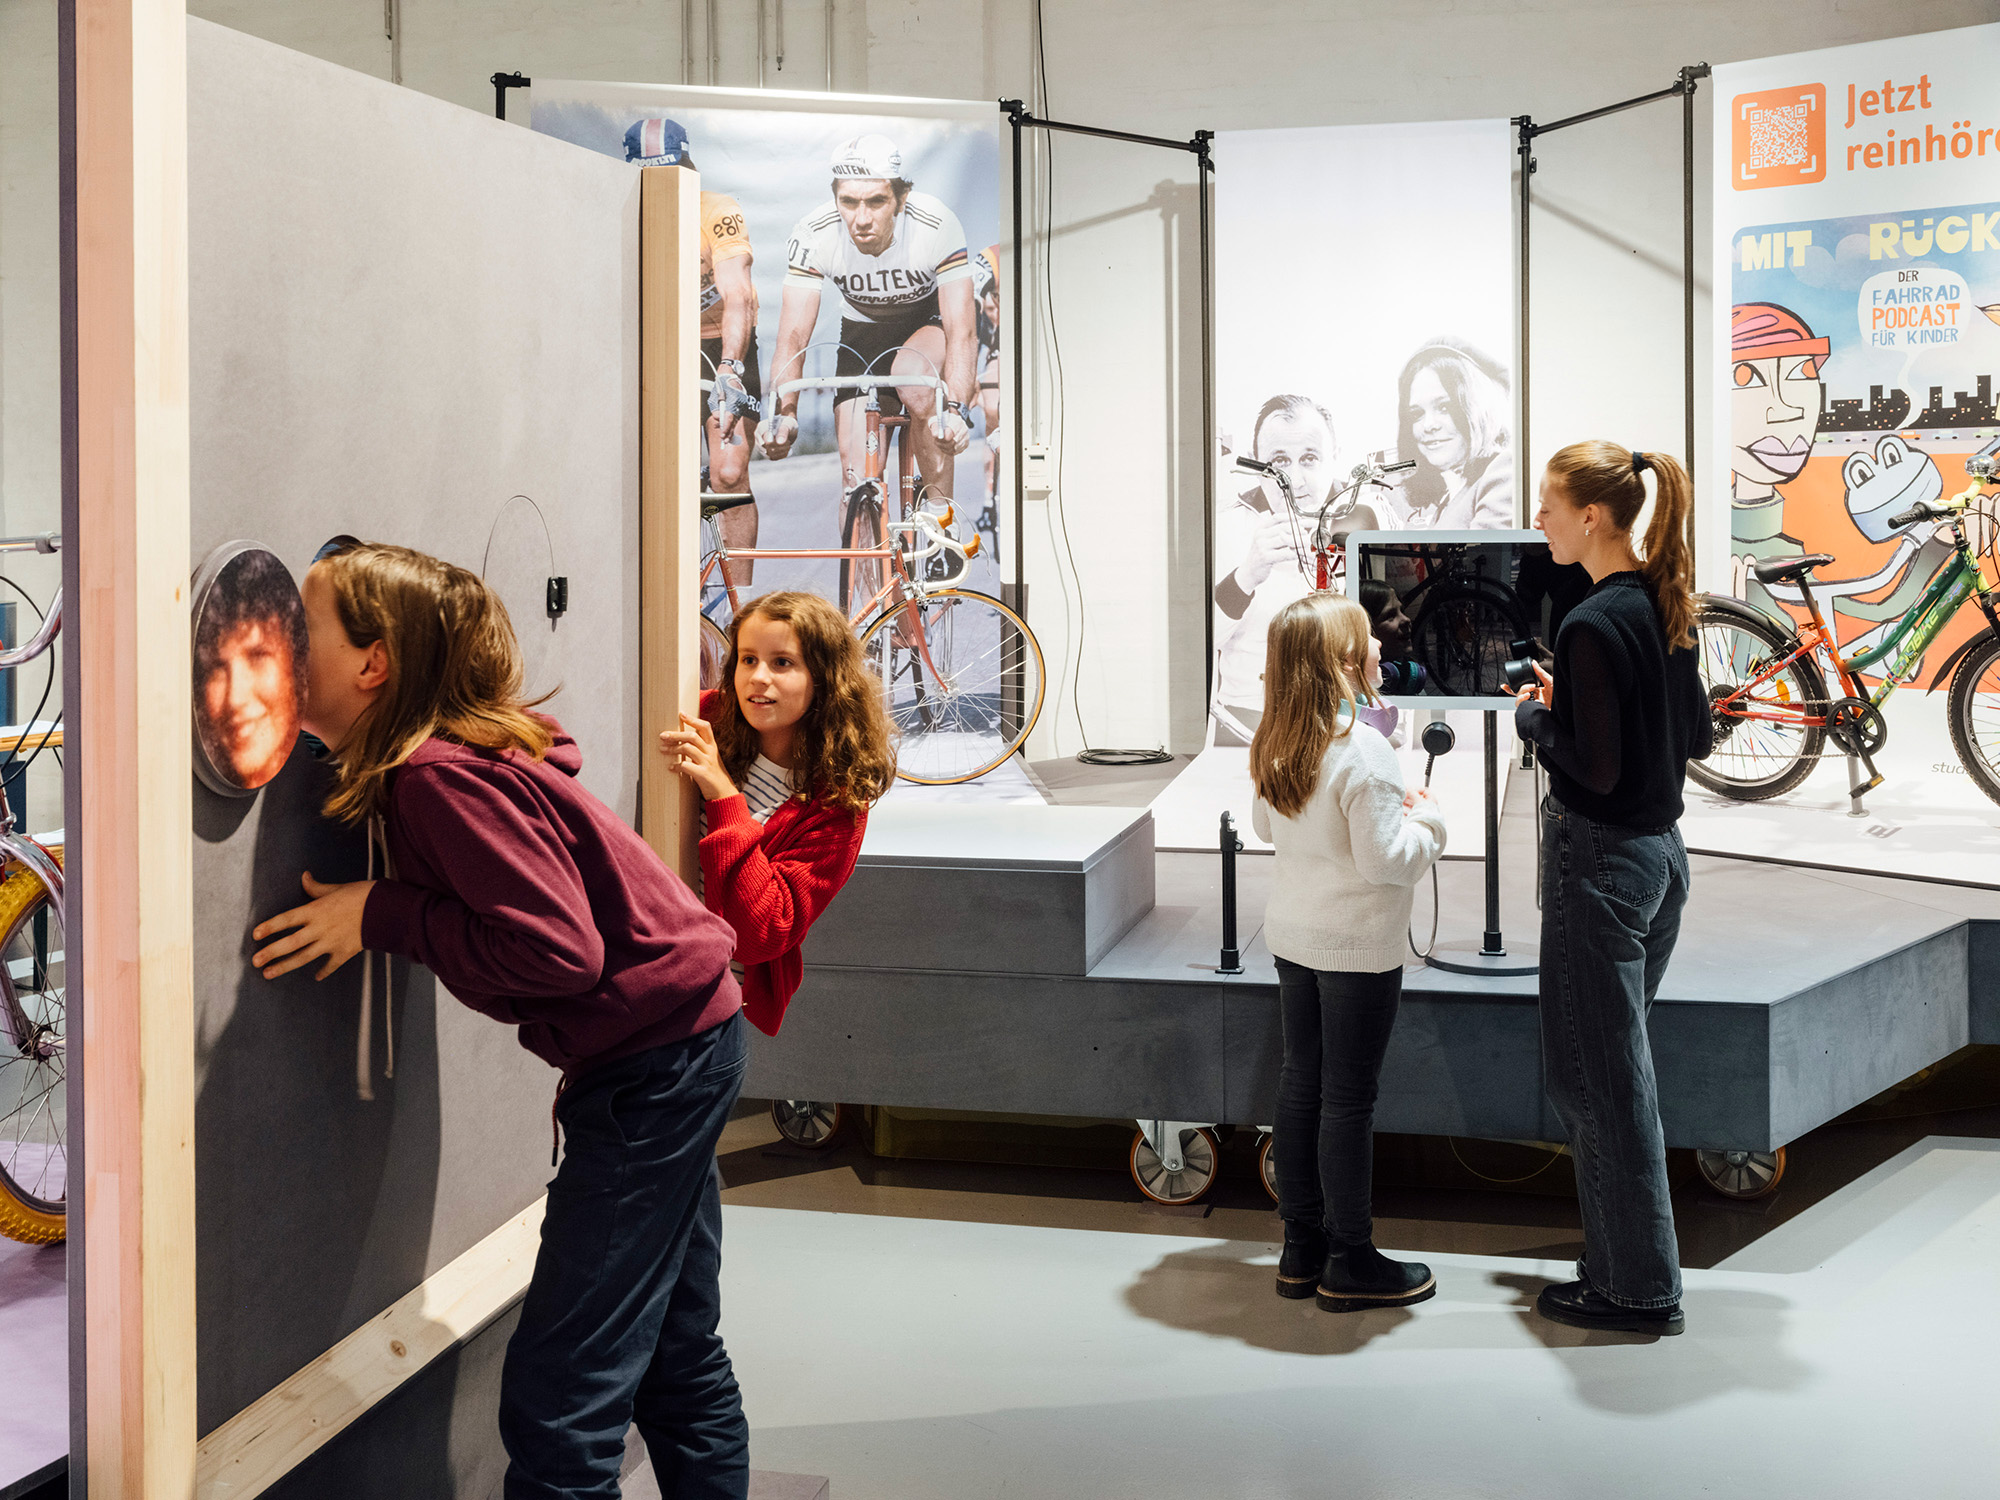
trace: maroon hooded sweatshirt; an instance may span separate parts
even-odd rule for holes
[[[363,909],[362,940],[366,948],[408,956],[426,965],[460,1002],[493,1019],[518,1026],[521,1044],[574,1079],[603,1064],[701,1033],[735,1015],[742,1001],[729,967],[735,936],[635,832],[575,779],[582,760],[576,744],[554,724],[556,743],[540,763],[522,751],[484,751],[433,737],[390,775],[386,838],[395,878],[377,882]]]

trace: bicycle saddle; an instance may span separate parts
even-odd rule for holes
[[[738,507],[755,503],[755,496],[751,494],[739,495],[715,495],[703,497],[701,504],[701,519],[706,520],[712,519],[719,514]]]
[[[1782,581],[1798,581],[1809,571],[1833,563],[1836,559],[1832,554],[1814,553],[1759,561],[1753,564],[1752,571],[1758,580],[1766,584]]]

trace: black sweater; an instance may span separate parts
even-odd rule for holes
[[[1529,701],[1516,705],[1516,729],[1539,748],[1555,796],[1566,808],[1596,821],[1636,828],[1663,829],[1675,823],[1683,811],[1682,790],[1687,760],[1706,758],[1712,749],[1712,724],[1693,649],[1669,650],[1655,601],[1641,574],[1628,571],[1605,576],[1567,615],[1556,640],[1552,708]]]

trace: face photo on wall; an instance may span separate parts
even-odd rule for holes
[[[271,781],[289,758],[300,731],[307,687],[308,637],[303,606],[295,580],[278,556],[252,542],[236,541],[216,549],[196,573],[192,614],[195,768],[204,785],[224,796],[247,796]]]

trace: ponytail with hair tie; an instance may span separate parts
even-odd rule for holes
[[[1691,503],[1691,483],[1681,464],[1668,454],[1650,454],[1600,440],[1568,445],[1550,458],[1547,471],[1574,508],[1603,505],[1617,531],[1630,532],[1647,498],[1641,474],[1650,467],[1656,475],[1655,504],[1641,550],[1643,574],[1655,601],[1670,650],[1693,647],[1695,614],[1693,555],[1686,536]]]

